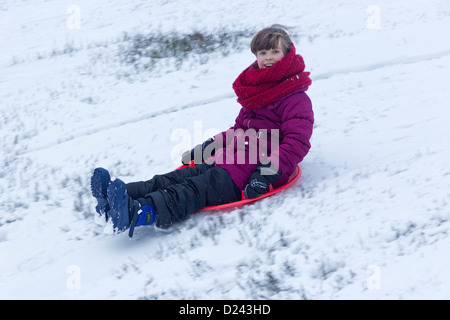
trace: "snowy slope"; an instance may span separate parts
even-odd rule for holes
[[[447,0],[420,1],[247,1],[137,1],[111,0],[70,2],[53,0],[27,2],[10,0],[0,3],[0,299],[450,299],[450,202],[449,93],[450,53],[447,31],[450,27],[450,5]],[[316,117],[311,152],[302,163],[303,176],[290,190],[252,205],[220,214],[200,213],[164,232],[150,227],[137,228],[131,241],[126,234],[112,235],[105,233],[101,218],[95,217],[95,201],[90,197],[89,181],[92,170],[101,165],[126,182],[146,179],[179,166],[179,153],[233,124],[239,108],[230,84],[254,59],[247,47],[236,47],[225,57],[216,51],[204,57],[187,56],[180,69],[170,59],[160,62],[152,71],[138,72],[119,61],[125,33],[214,31],[222,29],[233,31],[256,29],[279,22],[296,28],[296,50],[303,55],[314,82],[309,91]]]

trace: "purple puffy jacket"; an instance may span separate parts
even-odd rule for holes
[[[286,183],[296,167],[308,153],[311,146],[310,141],[313,129],[314,117],[311,101],[306,93],[307,87],[295,90],[274,102],[260,109],[254,110],[241,109],[233,127],[215,136],[216,144],[222,140],[223,148],[218,148],[210,161],[214,161],[216,165],[228,171],[235,184],[243,191],[252,172],[256,170],[261,163],[271,162],[281,175],[272,185],[276,188]]]

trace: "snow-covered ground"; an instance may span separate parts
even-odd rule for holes
[[[0,5],[0,299],[450,299],[450,125],[450,80],[450,3],[446,0],[237,1],[209,0],[185,1],[180,0],[136,1],[115,0],[37,1],[5,0]],[[208,32],[254,30],[278,22],[295,28],[297,50],[303,57],[314,81],[308,93],[313,102],[316,119],[311,152],[302,163],[303,177],[289,190],[246,207],[223,213],[200,213],[164,232],[147,226],[137,229],[131,241],[126,234],[112,235],[104,232],[102,220],[95,217],[95,202],[88,190],[92,169],[101,165],[126,182],[146,179],[179,166],[179,153],[231,125],[240,109],[230,84],[254,59],[248,48],[250,37],[224,55],[217,51],[201,57],[188,55],[178,68],[171,59],[161,61],[150,71],[137,71],[119,60],[121,51],[128,43],[124,34]]]

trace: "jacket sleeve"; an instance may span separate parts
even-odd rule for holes
[[[280,109],[281,115],[281,123],[280,136],[282,139],[279,143],[279,147],[271,150],[271,154],[270,158],[273,164],[273,159],[278,159],[278,171],[282,173],[290,175],[295,169],[298,163],[300,163],[307,154],[311,147],[310,140],[313,131],[314,117],[311,101],[305,92],[294,94],[283,101]]]
[[[234,133],[238,128],[243,129],[244,114],[244,110],[242,107],[235,121],[235,124],[228,129],[220,133],[219,133],[214,136],[215,141],[223,141],[222,146],[218,146],[219,148],[228,146],[231,141],[233,141]]]

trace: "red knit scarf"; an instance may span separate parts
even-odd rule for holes
[[[305,66],[303,59],[300,55],[296,55],[294,45],[292,42],[290,52],[279,61],[269,68],[259,69],[256,61],[240,74],[233,84],[233,88],[238,98],[237,100],[244,108],[253,110],[262,108],[289,93],[297,89],[311,85],[311,80],[309,77],[310,72],[304,72]]]

